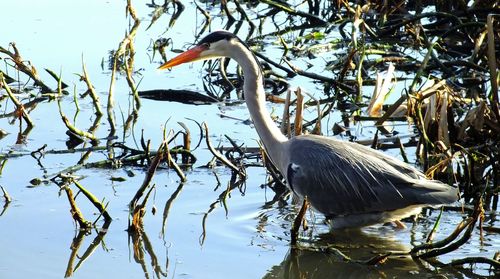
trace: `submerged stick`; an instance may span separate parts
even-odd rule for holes
[[[294,15],[302,17],[308,20],[317,27],[324,26],[328,25],[328,22],[316,15],[308,13],[298,10],[296,10],[285,3],[271,0],[261,0],[261,2],[266,4],[272,7],[285,12],[291,15]]]
[[[104,223],[102,229],[100,229],[96,236],[86,250],[80,255],[78,255],[79,260],[77,264],[75,266],[72,272],[76,272],[79,268],[93,253],[99,246],[103,241],[104,237],[107,233],[109,226],[110,223]],[[105,247],[104,244],[103,247]]]
[[[446,265],[454,266],[468,264],[486,264],[490,265],[493,269],[500,270],[500,261],[483,257],[467,257],[465,258],[453,260],[448,264]]]
[[[136,234],[142,234],[143,230],[143,216],[144,218],[146,212],[145,207],[152,191],[155,187],[155,183],[149,190],[145,196],[143,202],[134,208],[134,210],[132,214],[132,223],[133,224],[129,225],[128,231],[133,233]]]
[[[183,134],[182,132],[183,138],[183,148],[186,150],[190,151],[191,149],[191,134],[189,128],[182,122],[178,122],[178,123],[184,130]],[[182,154],[182,162],[183,164],[187,164],[191,163],[190,160],[190,156],[187,156],[187,154]]]
[[[205,18],[206,19],[200,31],[198,32],[197,33],[196,38],[197,38],[202,34],[203,34],[210,24],[211,22],[211,17],[209,13],[199,5],[198,5],[197,1],[194,1],[194,3],[197,9]]]
[[[66,269],[65,276],[63,277],[68,278],[72,276],[74,271],[73,268],[73,264],[75,260],[77,257],[77,253],[80,247],[83,242],[86,233],[84,230],[80,230],[77,235],[73,240],[70,247],[71,252]]]

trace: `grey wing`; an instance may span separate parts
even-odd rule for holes
[[[449,186],[440,182],[423,179],[424,175],[417,170],[391,157],[357,144],[333,140],[323,137],[305,136],[295,138],[290,145],[291,154],[286,176],[291,189],[300,196],[307,196],[314,208],[328,216],[395,210],[417,204],[441,204],[456,201],[455,191]]]

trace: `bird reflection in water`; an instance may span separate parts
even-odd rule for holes
[[[397,232],[391,229],[377,226],[363,230],[339,230],[334,234],[328,233],[319,235],[309,246],[301,248],[291,248],[282,263],[272,267],[263,278],[286,278],[290,279],[299,278],[389,278],[397,277],[412,278],[420,278],[424,276],[436,276],[406,254],[409,251],[411,247],[403,244],[396,237]],[[376,255],[386,253],[393,253],[385,263],[377,265],[366,265],[358,262],[368,260]],[[354,260],[349,261],[333,251],[337,249]],[[372,233],[368,230],[378,231]]]

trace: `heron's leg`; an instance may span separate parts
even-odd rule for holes
[[[405,229],[407,228],[405,224],[399,220],[395,220],[394,222],[393,220],[393,223],[396,227],[396,229]]]
[[[302,206],[294,220],[291,230],[291,244],[294,245],[297,243],[300,226],[304,223],[305,225],[305,218],[304,220],[305,214],[309,206],[309,204],[307,196],[305,196],[303,202]]]

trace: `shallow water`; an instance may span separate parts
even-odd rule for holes
[[[295,209],[294,204],[265,206],[274,196],[273,192],[260,186],[266,182],[266,173],[262,167],[247,168],[248,178],[242,190],[234,189],[226,199],[227,213],[222,202],[216,202],[231,180],[230,170],[222,166],[213,169],[199,168],[212,158],[203,142],[194,153],[199,160],[194,168],[185,172],[189,180],[182,185],[173,170],[158,170],[153,181],[157,185],[148,204],[145,220],[145,234],[136,248],[125,230],[128,225],[128,204],[144,179],[145,169],[134,167],[114,169],[82,169],[75,174],[86,177],[80,182],[99,199],[105,199],[113,220],[106,234],[102,234],[102,221],[97,221],[98,228],[87,235],[80,234],[71,218],[67,198],[54,183],[31,186],[30,180],[53,174],[77,163],[83,153],[47,154],[38,162],[29,155],[8,159],[1,173],[0,182],[14,199],[0,215],[0,278],[60,278],[66,276],[81,278],[328,278],[430,277],[442,275],[461,278],[469,275],[450,269],[436,271],[427,264],[414,261],[407,257],[391,257],[386,263],[376,267],[344,262],[335,255],[324,251],[313,251],[317,247],[333,246],[353,258],[366,260],[378,253],[409,251],[412,243],[421,243],[434,224],[439,211],[433,211],[413,225],[407,221],[408,229],[396,230],[389,226],[376,226],[353,232],[329,233],[320,216],[313,218],[311,229],[302,235],[301,244],[312,249],[290,250],[289,232]],[[9,42],[15,42],[23,57],[36,66],[44,81],[53,81],[42,68],[48,68],[62,75],[62,79],[80,94],[87,88],[73,73],[81,73],[82,54],[94,86],[105,105],[110,81],[110,72],[106,67],[109,51],[117,48],[131,22],[125,16],[125,1],[53,1],[4,1],[2,8],[0,45],[6,48]],[[245,105],[225,106],[221,104],[198,106],[142,100],[138,120],[131,132],[122,136],[120,132],[131,102],[130,91],[124,76],[118,75],[115,87],[115,109],[119,140],[136,148],[143,130],[145,139],[151,139],[152,149],[156,149],[162,140],[162,126],[167,122],[168,129],[181,130],[176,123],[182,120],[193,132],[193,141],[198,141],[197,125],[185,118],[208,122],[212,142],[216,143],[225,134],[245,145],[255,147],[257,135],[251,127],[233,119],[221,118],[216,114],[222,113],[245,120],[249,118]],[[184,65],[170,72],[155,71],[161,61],[158,55],[151,61],[152,53],[151,42],[161,37],[172,37],[175,49],[183,49],[193,40],[196,28],[203,20],[191,2],[185,3],[186,9],[173,27],[168,29],[169,14],[165,15],[147,30],[152,10],[143,3],[133,2],[142,22],[135,40],[135,69],[139,71],[135,78],[140,90],[168,88],[202,91],[203,63]],[[47,144],[47,150],[66,150],[66,128],[60,118],[56,101],[44,101],[29,113],[36,125],[22,142],[18,143],[19,122],[5,117],[0,119],[0,127],[11,134],[0,140],[0,152],[32,152]],[[500,241],[496,235],[485,233],[485,246],[480,245],[477,230],[469,242],[454,252],[438,258],[445,263],[457,257],[472,256],[492,257],[500,248]],[[78,127],[87,128],[93,123],[94,116],[89,98],[79,100],[80,112],[75,116],[75,105],[71,94],[62,99],[62,110]],[[451,211],[445,212],[435,239],[442,239],[451,233],[463,215]],[[83,197],[77,197],[77,203],[88,220],[97,218],[95,208]],[[290,81],[313,93],[317,88],[315,84],[296,78]],[[107,137],[109,126],[104,116],[97,134],[101,138]],[[371,138],[374,132],[369,128],[355,127],[361,137]],[[106,151],[93,152],[88,162],[106,159]],[[166,202],[174,196],[168,216],[164,224],[162,216]],[[6,113],[13,111],[11,102],[2,101],[0,109]],[[212,203],[216,206],[206,217],[204,241],[201,245],[203,231],[202,222]],[[222,28],[222,19],[214,17],[212,30]],[[479,265],[475,271],[486,276],[489,272]],[[124,177],[124,182],[111,181],[110,177]],[[410,133],[411,127],[398,127],[404,133]],[[276,52],[272,45],[265,52],[270,55]],[[499,222],[491,213],[489,223]],[[337,121],[338,113],[333,113],[331,123]],[[151,212],[152,204],[158,210],[154,216]],[[71,258],[73,248],[79,257]],[[391,155],[400,156],[397,151],[391,150]],[[223,145],[230,145],[224,138]],[[281,105],[273,105],[279,111]],[[56,81],[50,83],[55,89]]]

